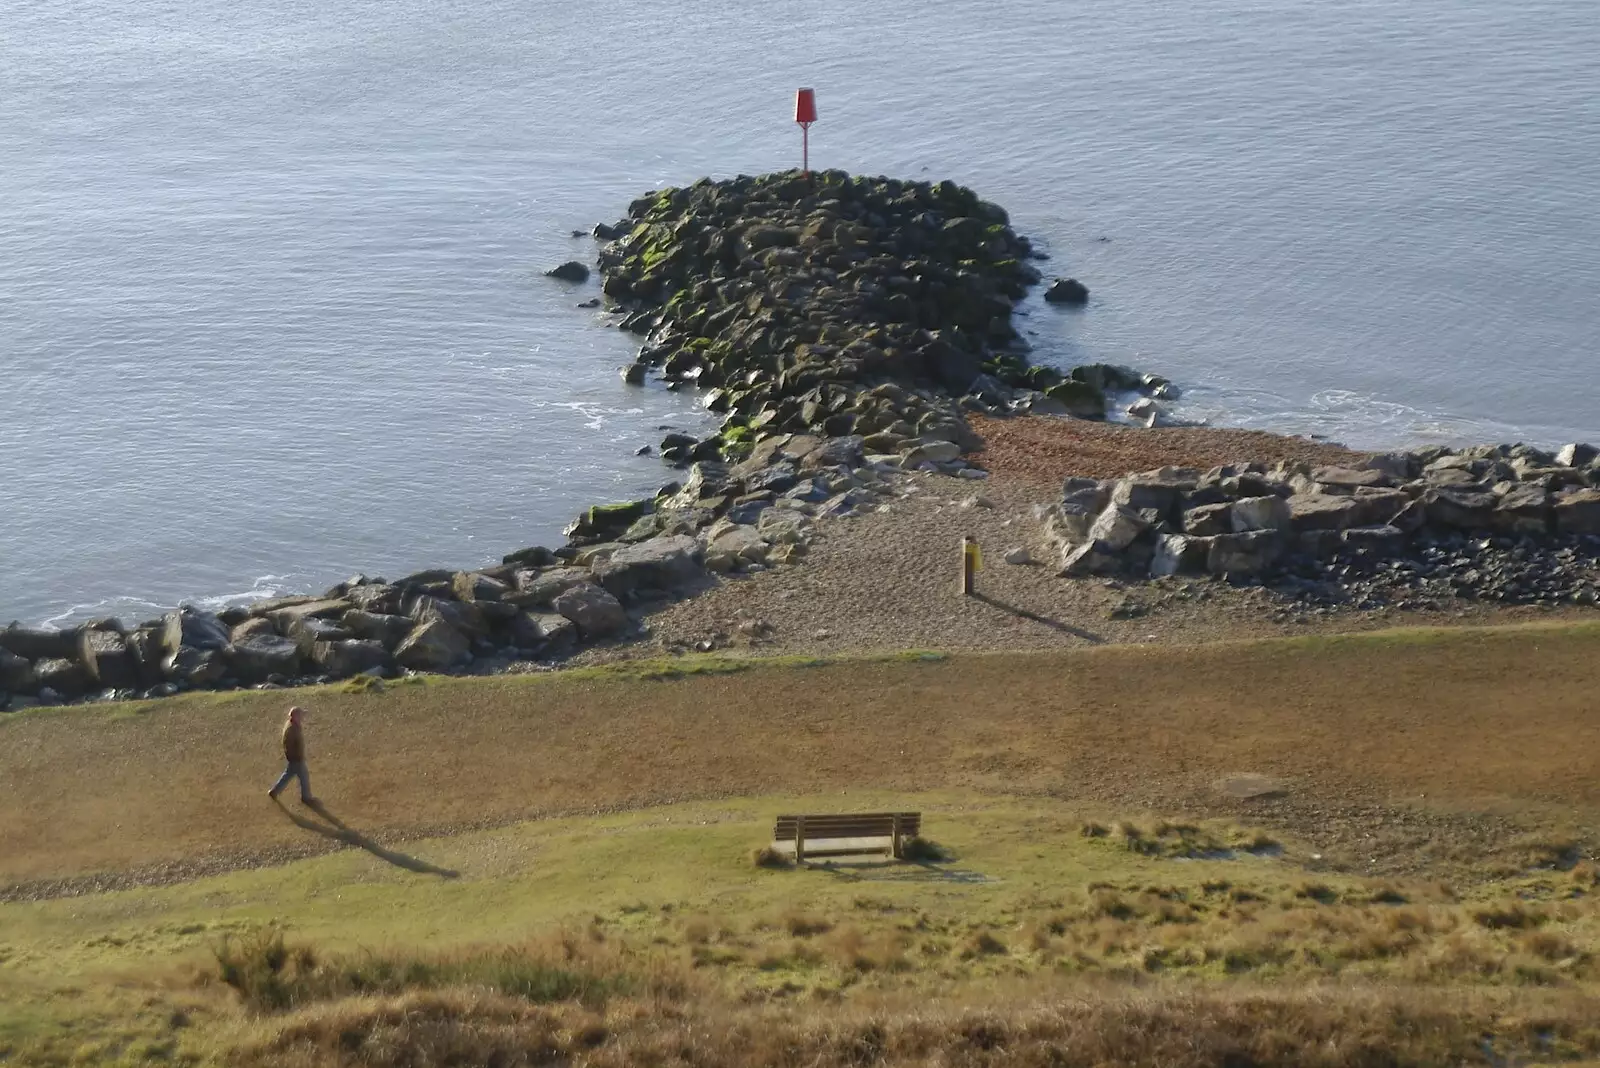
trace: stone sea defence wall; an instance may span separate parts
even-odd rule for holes
[[[802,560],[816,525],[875,508],[898,470],[933,470],[974,479],[985,477],[964,456],[981,445],[964,420],[965,411],[1104,417],[1108,390],[1143,390],[1152,400],[1175,392],[1167,380],[1104,364],[1061,371],[1031,365],[1012,321],[1013,304],[1041,279],[1032,245],[1011,229],[1004,210],[949,182],[921,183],[827,173],[700,182],[640,198],[618,225],[596,227],[604,293],[626,328],[646,335],[636,363],[623,372],[629,383],[657,373],[673,388],[703,388],[707,407],[724,415],[717,433],[703,440],[674,435],[662,443],[662,459],[687,471],[650,498],[589,508],[567,528],[567,545],[520,550],[492,568],[420,572],[392,582],[358,577],[316,596],[288,597],[215,613],[188,606],[134,627],[106,619],[63,631],[13,625],[0,631],[0,711],[73,700],[160,696],[198,688],[285,687],[363,675],[493,670],[519,660],[557,660],[583,645],[639,634],[638,608],[700,590],[719,574],[790,564]],[[1063,279],[1051,288],[1056,301],[1081,304],[1088,291]],[[581,281],[589,272],[581,262],[552,271],[558,279]]]
[[[1485,446],[1459,450],[1437,447],[1368,457],[1353,468],[1244,465],[1202,471],[1168,468],[1109,481],[1070,477],[1060,503],[1040,510],[1047,536],[1060,552],[1060,572],[1064,577],[1207,575],[1269,582],[1315,603],[1395,604],[1414,608],[1441,596],[1546,604],[1595,604],[1600,573],[1600,452],[1576,443],[1553,453],[1524,445]]]

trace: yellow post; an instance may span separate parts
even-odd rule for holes
[[[969,596],[973,594],[975,573],[981,569],[981,551],[975,540],[969,535],[962,538],[961,549],[961,582],[960,587],[962,596]]]

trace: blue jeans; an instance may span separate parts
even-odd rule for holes
[[[287,762],[285,770],[271,790],[274,795],[281,792],[291,779],[298,778],[300,785],[302,802],[312,798],[307,764],[303,761]]]

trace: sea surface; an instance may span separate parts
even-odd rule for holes
[[[553,282],[541,271],[594,248],[570,232],[618,217],[634,195],[670,184],[796,166],[801,138],[789,119],[796,86],[817,88],[813,165],[916,178],[956,178],[998,203],[1094,296],[1081,313],[1028,302],[1024,322],[1039,361],[1117,361],[1169,375],[1187,389],[1181,416],[1328,437],[1359,446],[1600,437],[1594,374],[1600,325],[1600,16],[1583,0],[1047,0],[760,4],[715,0],[557,4],[504,0],[34,0],[6,4],[0,43],[0,619],[147,618],[184,598],[218,604],[428,566],[473,566],[558,535],[581,505],[651,491],[672,473],[633,452],[671,428],[706,425],[692,398],[620,383],[636,343],[575,306],[598,289]]]

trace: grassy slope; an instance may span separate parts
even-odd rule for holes
[[[278,922],[325,951],[401,953],[523,941],[554,925],[582,925],[660,951],[730,990],[810,993],[915,990],[966,996],[993,980],[1126,972],[1269,977],[1340,972],[1424,983],[1541,984],[1584,990],[1600,922],[1587,905],[1588,873],[1524,871],[1538,848],[1445,892],[1416,878],[1398,883],[1403,906],[1353,872],[1316,872],[1325,824],[1373,813],[1509,811],[1528,824],[1586,824],[1596,804],[1588,671],[1600,628],[1489,632],[1418,632],[1179,650],[1109,649],[1070,654],[757,666],[659,682],[615,674],[432,683],[379,695],[319,694],[312,701],[319,789],[341,818],[455,878],[411,871],[359,850],[159,887],[0,906],[0,1043],[40,1057],[135,1060],[206,1048],[238,1028],[218,992],[187,981],[222,935]],[[281,695],[189,698],[131,709],[59,711],[0,720],[0,811],[23,816],[0,825],[0,880],[78,874],[208,852],[246,856],[312,836],[255,795],[272,772],[271,741]],[[892,802],[928,810],[930,833],[958,853],[948,869],[880,868],[855,875],[758,871],[748,858],[778,808],[877,807]],[[1222,817],[1261,816],[1290,830],[1281,859],[1157,860],[1077,833],[1085,817],[1207,809]],[[1219,807],[1210,784],[1232,771],[1268,772],[1292,780],[1291,803]],[[549,820],[435,838],[417,837],[433,826],[647,802],[664,807]],[[1536,922],[1497,927],[1474,918],[1514,897],[1541,911]],[[1161,894],[1176,890],[1194,916],[1175,923]],[[820,916],[827,931],[795,937],[793,916]],[[1246,890],[1247,929],[1222,882]],[[148,773],[171,754],[169,785]]]
[[[380,837],[713,796],[948,788],[1039,793],[1168,807],[1203,802],[1217,776],[1246,770],[1291,778],[1301,798],[1337,803],[1425,798],[1432,805],[1547,807],[1592,812],[1600,800],[1600,724],[1592,718],[1592,665],[1600,626],[1385,634],[1174,649],[1123,647],[1054,654],[962,655],[931,663],[910,659],[773,667],[654,683],[601,674],[441,681],[382,694],[308,693],[313,782],[340,820]],[[0,719],[0,845],[0,883],[305,847],[308,835],[260,796],[277,771],[276,737],[284,696],[243,693],[147,703],[117,711],[83,708]]]
[[[222,990],[191,987],[219,940],[271,925],[319,951],[405,959],[484,946],[522,946],[554,928],[602,932],[614,943],[646,947],[664,964],[700,975],[724,993],[816,997],[962,994],[986,984],[1159,973],[1200,979],[1302,977],[1332,974],[1438,983],[1558,985],[1589,973],[1569,958],[1600,935],[1600,911],[1570,899],[1579,881],[1567,872],[1536,873],[1454,894],[1424,885],[1305,873],[1306,847],[1287,841],[1284,855],[1197,859],[1142,855],[1115,838],[1087,838],[1076,805],[943,793],[895,798],[929,812],[929,829],[955,852],[950,863],[790,871],[759,870],[749,855],[777,810],[827,801],[801,798],[695,803],[611,816],[541,821],[410,844],[407,852],[463,874],[455,879],[411,872],[356,851],[186,883],[69,899],[0,905],[0,1040],[41,1059],[208,1051],[221,1036],[256,1033],[233,1018]],[[1472,917],[1505,901],[1509,891],[1543,912],[1537,928],[1488,929]],[[200,1033],[171,1027],[173,1011],[184,1011]],[[1249,931],[1228,910],[1255,909]],[[887,795],[864,795],[862,804],[883,804]]]

